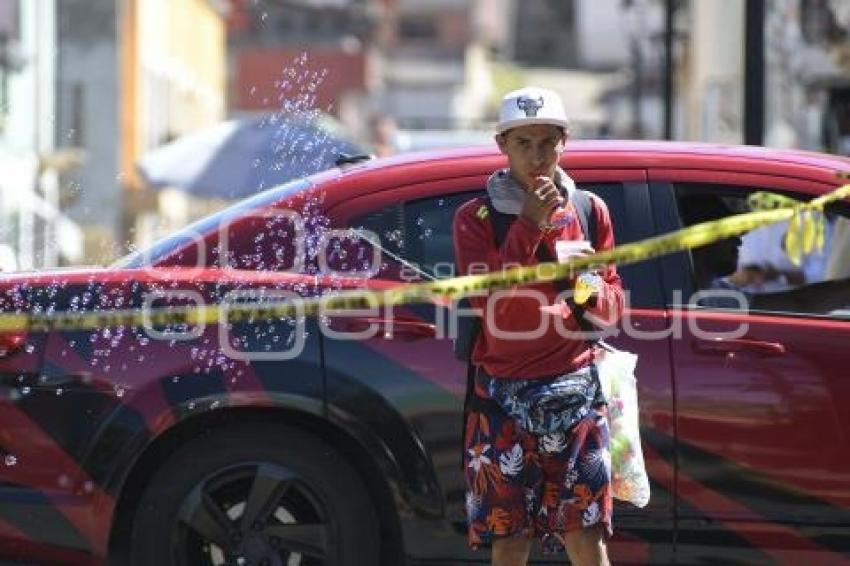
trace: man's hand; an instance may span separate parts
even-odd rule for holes
[[[520,215],[538,225],[538,226],[548,222],[552,212],[555,208],[563,202],[563,197],[552,179],[545,176],[540,176],[535,178],[534,182],[526,194],[526,198]]]

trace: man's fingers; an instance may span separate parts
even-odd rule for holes
[[[542,187],[535,190],[535,194],[539,200],[544,201],[556,200],[560,200],[561,198],[560,192],[553,186],[551,187]]]
[[[537,201],[537,206],[546,211],[552,210],[564,201],[559,189],[552,180],[546,177],[539,177],[535,179],[535,188],[531,191]]]

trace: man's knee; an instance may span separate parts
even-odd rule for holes
[[[530,552],[532,543],[530,539],[518,537],[496,539],[492,544],[491,561],[492,566],[524,566],[527,562]]]
[[[565,538],[565,544],[571,563],[577,566],[608,566],[607,550],[603,527],[597,524],[596,526],[580,529],[574,531],[568,532]]]

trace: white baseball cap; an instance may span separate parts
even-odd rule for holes
[[[546,124],[558,126],[568,130],[569,124],[561,98],[557,93],[547,89],[536,87],[527,87],[507,93],[503,98],[496,129],[499,134],[516,127],[534,124]]]

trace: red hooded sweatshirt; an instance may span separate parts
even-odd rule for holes
[[[472,352],[472,362],[494,378],[527,378],[550,377],[578,369],[593,361],[595,354],[584,339],[569,339],[569,332],[577,332],[579,328],[570,308],[562,301],[555,309],[556,314],[541,311],[540,306],[556,304],[557,289],[553,283],[540,283],[498,291],[470,298],[473,308],[480,309],[483,315],[482,330]],[[596,222],[597,238],[585,238],[572,203],[555,211],[550,222],[563,227],[542,230],[532,222],[520,216],[512,224],[500,247],[496,247],[493,229],[483,199],[474,199],[459,207],[454,218],[453,235],[456,261],[460,274],[494,273],[516,265],[530,266],[538,264],[537,249],[540,245],[548,246],[551,256],[556,258],[554,242],[560,239],[580,240],[585,239],[595,242],[597,252],[615,247],[610,214],[603,200],[591,195]],[[613,325],[622,313],[624,299],[621,279],[613,265],[608,265],[598,272],[604,282],[595,300],[588,303],[587,312]]]

